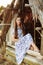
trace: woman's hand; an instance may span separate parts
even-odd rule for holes
[[[39,50],[37,46],[34,44],[36,43],[32,43],[30,47],[30,49],[34,51],[39,52]]]
[[[15,43],[16,41],[17,43],[19,39],[13,39],[12,41],[12,45],[16,44]]]
[[[14,39],[14,42],[18,42],[19,39]]]

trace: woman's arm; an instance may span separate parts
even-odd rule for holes
[[[30,47],[30,49],[34,51],[39,52],[39,50],[37,46],[36,46],[34,42],[33,42]]]

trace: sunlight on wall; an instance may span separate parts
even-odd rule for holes
[[[5,7],[13,1],[11,0],[0,0],[0,6],[4,6]]]

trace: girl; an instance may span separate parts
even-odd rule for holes
[[[14,37],[13,41],[15,42],[15,51],[17,63],[20,64],[22,61],[28,49],[29,49],[39,52],[38,48],[36,46],[33,41],[32,37],[29,33],[25,33],[25,27],[23,21],[23,19],[19,16],[18,16],[15,21],[14,24]]]

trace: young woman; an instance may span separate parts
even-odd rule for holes
[[[38,48],[36,46],[33,41],[32,37],[29,33],[25,33],[25,27],[23,21],[23,19],[19,16],[18,16],[15,21],[14,24],[14,37],[13,41],[15,41],[15,50],[17,63],[20,64],[22,61],[24,57],[27,50],[29,49],[39,52]]]

